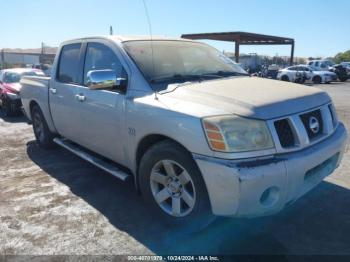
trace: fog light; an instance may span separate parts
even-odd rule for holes
[[[271,187],[267,189],[262,193],[262,194],[260,198],[260,202],[263,206],[270,207],[274,205],[278,202],[280,194],[280,192],[279,188],[275,187]]]

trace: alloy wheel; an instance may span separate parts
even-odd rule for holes
[[[191,177],[184,167],[183,167],[178,163],[172,160],[162,160],[157,162],[152,169],[150,177],[150,184],[152,193],[155,200],[159,207],[168,214],[175,217],[183,217],[189,214],[194,208],[196,200],[196,194],[194,184]]]

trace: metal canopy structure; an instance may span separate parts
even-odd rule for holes
[[[291,45],[291,51],[290,64],[292,65],[294,57],[294,46],[295,42],[294,39],[282,37],[267,35],[253,33],[243,32],[223,32],[219,33],[211,33],[189,34],[184,34],[180,37],[195,40],[211,40],[224,41],[235,42],[235,59],[238,64],[239,60],[239,49],[240,45]]]

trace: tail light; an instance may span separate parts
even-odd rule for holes
[[[18,91],[7,86],[6,85],[4,89],[3,90],[3,91],[5,94],[10,93],[15,94],[19,94],[19,91]]]

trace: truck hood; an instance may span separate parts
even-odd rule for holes
[[[169,85],[167,91],[159,96],[162,102],[171,109],[184,113],[201,117],[212,115],[229,114],[236,114],[242,116],[263,119],[270,119],[292,114],[307,110],[321,105],[331,101],[327,93],[319,89],[313,87],[273,80],[251,77],[237,77],[192,83]]]

